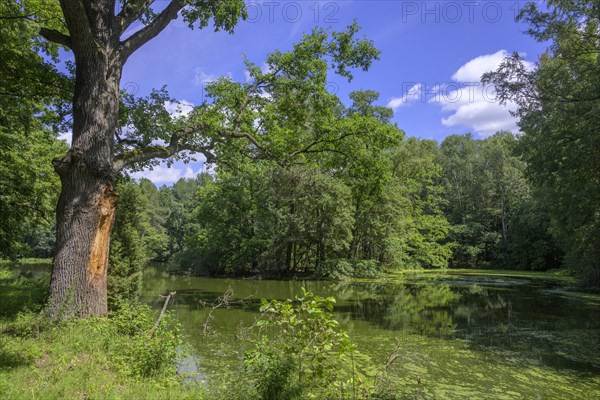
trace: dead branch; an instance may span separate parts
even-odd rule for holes
[[[148,337],[152,337],[153,334],[160,324],[161,321],[166,311],[168,304],[170,300],[176,293],[176,291],[172,292],[170,292],[168,296],[166,296],[164,304],[160,314],[157,320],[152,328],[148,333]],[[165,296],[160,296],[163,297]]]
[[[236,305],[240,304],[245,308],[246,302],[251,296],[238,300],[233,300],[234,296],[233,288],[229,287],[225,292],[222,297],[217,298],[214,302],[210,303],[202,301],[199,302],[200,306],[205,307],[203,308],[210,307],[210,310],[202,326],[203,332],[206,335],[210,333],[212,329],[211,324],[214,319],[213,313],[216,309],[220,308],[224,308],[229,309],[232,305]]]

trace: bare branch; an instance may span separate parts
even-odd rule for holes
[[[165,29],[172,20],[176,19],[180,10],[184,7],[185,3],[183,0],[172,0],[167,6],[156,18],[156,19],[139,31],[134,34],[123,42],[122,43],[123,54],[125,59],[129,57],[133,52],[158,35],[161,31]]]
[[[211,324],[214,319],[213,312],[220,308],[224,308],[228,309],[235,305],[240,305],[245,309],[247,302],[247,300],[252,298],[252,296],[248,296],[242,299],[234,300],[234,292],[232,288],[228,287],[223,296],[218,298],[212,303],[208,303],[202,300],[198,303],[204,308],[210,307],[210,310],[202,326],[204,335],[208,335],[212,330],[212,326]]]
[[[139,19],[146,10],[150,7],[154,0],[129,0],[123,7],[115,19],[115,27],[120,36],[132,23]]]
[[[170,292],[168,296],[166,296],[164,304],[160,314],[157,320],[154,325],[148,333],[147,336],[151,338],[153,334],[160,324],[161,321],[164,316],[165,313],[169,302],[172,297],[176,294],[176,291],[172,292]]]
[[[41,28],[40,31],[40,35],[44,37],[47,40],[55,43],[60,44],[71,49],[72,47],[72,41],[70,36],[53,29]]]

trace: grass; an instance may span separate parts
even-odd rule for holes
[[[38,264],[46,264],[51,265],[52,263],[52,259],[50,258],[21,258],[16,260],[0,259],[0,266],[5,265],[3,266],[15,264],[21,265]]]
[[[181,341],[178,325],[172,318],[165,319],[151,337],[147,335],[157,315],[148,306],[136,305],[127,308],[110,318],[91,318],[59,323],[48,320],[40,313],[48,281],[21,278],[6,269],[0,268],[0,381],[0,399],[197,399],[201,391],[197,384],[183,384],[183,379],[176,372],[176,360]]]
[[[114,339],[101,336],[98,321],[85,320],[51,328],[38,335],[19,338],[3,333],[0,337],[0,399],[72,399],[119,398],[134,399],[197,398],[197,391],[180,383],[175,377],[144,378],[126,375],[116,366],[112,358],[111,345],[106,341]]]

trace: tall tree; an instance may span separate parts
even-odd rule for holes
[[[531,3],[522,9],[519,18],[530,25],[528,33],[539,41],[550,42],[550,46],[533,70],[528,70],[517,53],[506,59],[496,72],[484,75],[484,81],[495,85],[502,101],[514,100],[518,106],[519,125],[524,134],[520,141],[522,154],[527,164],[528,175],[545,198],[552,218],[552,229],[566,253],[565,261],[579,273],[585,286],[600,290],[600,168],[600,3],[596,0],[549,0],[547,9]]]
[[[61,0],[60,5],[67,31],[45,26],[40,31],[42,36],[71,50],[75,61],[75,86],[73,94],[72,145],[67,154],[53,163],[62,183],[62,189],[57,208],[57,246],[51,281],[48,312],[55,317],[61,310],[67,315],[107,315],[107,270],[110,235],[115,216],[116,199],[115,180],[116,173],[131,162],[130,158],[124,157],[115,163],[115,134],[117,130],[119,112],[119,87],[123,65],[134,52],[156,36],[181,13],[190,26],[206,27],[212,18],[216,29],[231,31],[240,17],[245,15],[243,1],[193,1],[175,0],[168,2],[163,10],[157,13],[153,12],[151,0],[135,0],[123,2],[117,7],[116,1]],[[124,39],[123,33],[137,19],[146,24],[143,29]],[[181,147],[178,135],[173,135],[172,149]]]
[[[43,37],[72,51],[74,58],[75,85],[73,93],[72,144],[66,155],[53,163],[63,186],[57,208],[57,248],[53,266],[48,307],[49,315],[107,315],[107,268],[110,235],[114,221],[116,201],[115,177],[123,168],[139,167],[153,160],[185,157],[190,151],[204,153],[209,161],[215,161],[215,153],[240,152],[276,156],[256,137],[263,132],[255,128],[256,112],[267,107],[271,99],[262,97],[267,87],[278,87],[284,114],[300,123],[305,109],[298,105],[323,92],[328,68],[332,63],[338,74],[351,78],[349,67],[368,68],[378,53],[369,41],[356,39],[357,25],[352,25],[348,31],[330,34],[323,30],[317,30],[288,53],[275,53],[268,61],[272,69],[263,74],[258,66],[247,64],[254,83],[238,84],[222,79],[212,90],[213,103],[200,106],[192,116],[171,120],[166,119],[164,105],[168,95],[158,90],[144,101],[137,101],[129,107],[142,113],[125,113],[129,123],[128,129],[119,129],[120,83],[123,66],[132,54],[163,31],[171,22],[181,16],[190,27],[204,28],[212,21],[215,29],[232,32],[239,19],[246,16],[244,0],[172,0],[165,3],[151,0],[108,1],[100,0],[59,0],[65,30],[58,25],[45,26],[39,31]],[[123,33],[138,19],[145,26],[127,38]],[[232,139],[245,139],[246,146],[239,144],[227,150]],[[40,23],[44,17],[34,13],[30,18]],[[153,139],[163,139],[164,145],[152,145]],[[153,124],[147,123],[155,116],[159,119]],[[314,149],[320,140],[309,146]]]
[[[548,235],[548,226],[542,223],[544,212],[538,196],[532,193],[531,186],[525,176],[525,163],[516,153],[517,139],[511,132],[500,132],[483,140],[475,140],[469,135],[449,135],[440,145],[440,161],[443,167],[447,203],[444,208],[447,216],[452,225],[450,236],[457,244],[452,260],[452,265],[478,268],[489,265],[500,268],[521,268],[544,269],[555,267],[556,263],[541,265],[545,260],[552,259],[553,244]],[[522,246],[529,246],[535,243],[536,251],[524,252]],[[532,239],[531,243],[517,243],[516,239],[521,241],[529,235]]]

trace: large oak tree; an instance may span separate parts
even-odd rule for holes
[[[172,0],[165,3],[152,0],[59,0],[65,30],[56,24],[39,29],[43,37],[70,50],[74,57],[75,82],[72,107],[72,145],[66,155],[52,162],[63,186],[57,208],[57,241],[47,310],[52,317],[101,315],[107,314],[107,272],[110,236],[115,217],[116,194],[115,177],[124,169],[142,167],[157,160],[190,157],[191,152],[202,153],[212,163],[234,152],[253,157],[270,157],[283,165],[304,151],[314,151],[344,138],[343,133],[334,130],[317,134],[306,134],[297,141],[297,150],[288,155],[277,154],[277,142],[297,137],[296,132],[306,132],[305,123],[323,96],[329,67],[333,67],[336,73],[351,79],[350,67],[368,68],[378,53],[368,40],[354,38],[358,28],[354,23],[347,31],[331,33],[325,30],[315,30],[287,53],[275,52],[267,59],[268,72],[247,61],[247,67],[252,79],[250,83],[235,83],[227,79],[219,80],[209,91],[210,101],[200,105],[188,116],[173,118],[166,113],[165,102],[172,101],[164,90],[155,91],[144,100],[122,95],[120,83],[123,66],[133,53],[158,35],[175,19],[182,18],[189,26],[203,28],[212,23],[215,29],[232,33],[238,21],[246,16],[244,0]],[[260,123],[260,113],[270,109],[283,114],[279,122],[266,127]],[[136,20],[143,24],[142,28],[127,38],[123,34]],[[277,140],[266,137],[272,129],[280,133]],[[33,15],[26,17],[38,23],[42,22]]]

